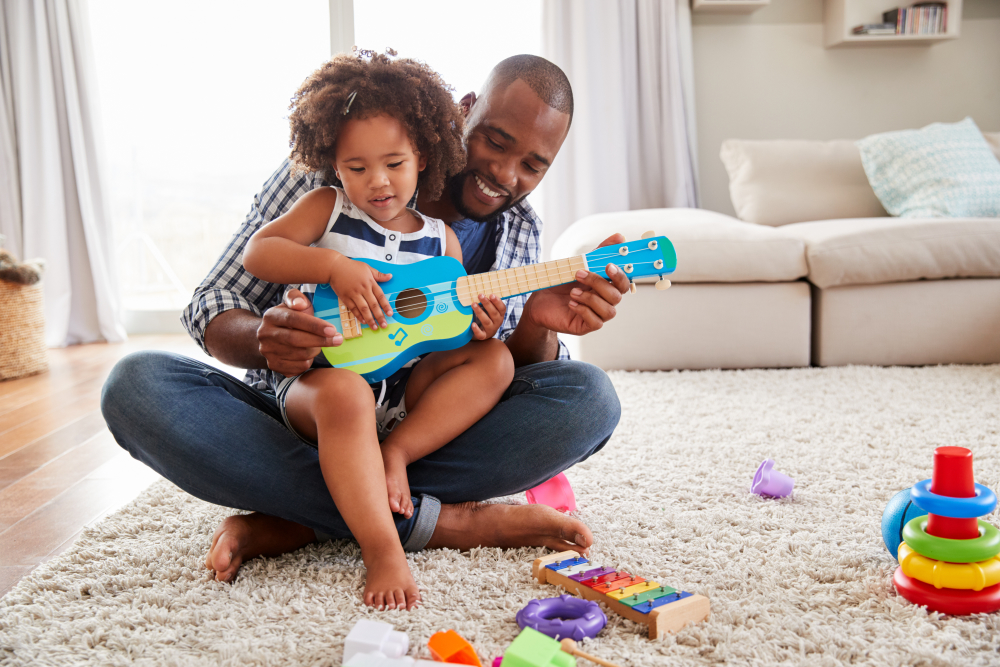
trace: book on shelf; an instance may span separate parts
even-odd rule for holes
[[[895,34],[902,35],[925,35],[942,34],[947,32],[947,2],[920,2],[908,7],[899,7],[883,13],[883,23],[895,25]]]
[[[852,30],[852,34],[868,34],[872,35],[885,34],[896,34],[896,25],[893,23],[880,23],[878,24],[866,24],[855,26]]]

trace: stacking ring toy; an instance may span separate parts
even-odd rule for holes
[[[981,591],[965,590],[939,590],[930,585],[908,577],[901,567],[896,569],[893,580],[897,590],[904,598],[918,605],[925,605],[928,609],[946,614],[959,615],[978,613],[989,613],[1000,609],[1000,584],[985,588]]]
[[[910,493],[911,500],[923,511],[944,517],[955,518],[977,518],[990,513],[997,507],[997,497],[993,491],[979,483],[975,484],[976,495],[972,497],[961,498],[938,495],[930,491],[932,480],[928,479],[914,484]]]
[[[899,547],[898,558],[901,567],[907,576],[933,586],[938,589],[944,588],[980,591],[985,588],[1000,583],[1000,557],[996,556],[988,560],[961,564],[929,559],[919,554],[903,542]]]
[[[605,626],[608,620],[596,602],[565,595],[553,598],[531,600],[515,617],[520,628],[530,627],[557,640],[567,637],[579,641],[585,638],[594,638]]]
[[[928,558],[953,563],[970,563],[988,560],[1000,553],[1000,530],[982,520],[978,521],[980,538],[960,540],[937,537],[926,532],[927,516],[922,516],[911,520],[903,528],[903,540],[919,554]]]

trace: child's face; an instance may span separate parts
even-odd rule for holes
[[[367,119],[346,121],[341,126],[337,141],[335,170],[350,201],[376,221],[383,224],[405,215],[405,207],[416,191],[418,174],[426,167],[426,160],[415,151],[403,125],[396,119],[387,115],[379,115]]]

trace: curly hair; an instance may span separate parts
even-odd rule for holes
[[[408,58],[392,58],[396,53],[388,49],[385,55],[356,49],[354,55],[338,54],[308,77],[295,94],[289,107],[291,157],[296,167],[317,171],[330,169],[335,160],[337,139],[342,122],[387,114],[401,122],[415,148],[426,161],[426,166],[418,178],[418,186],[433,201],[440,197],[448,178],[460,172],[465,167],[466,155],[462,141],[463,117],[450,92],[454,89],[445,83],[440,75],[423,63]]]

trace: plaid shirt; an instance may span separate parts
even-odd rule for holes
[[[247,242],[260,227],[283,214],[304,194],[314,189],[333,184],[326,181],[322,172],[290,174],[290,161],[286,159],[255,197],[250,213],[206,278],[194,292],[191,302],[182,314],[181,321],[193,339],[208,353],[204,342],[205,330],[212,319],[226,310],[243,309],[260,316],[268,309],[280,303],[285,286],[257,279],[243,268],[242,258]],[[540,262],[540,235],[542,223],[528,202],[522,201],[501,215],[497,223],[497,248],[493,271]],[[527,295],[508,298],[506,316],[495,337],[505,340],[512,334],[520,318]],[[269,390],[282,376],[268,369],[249,369],[244,379],[246,383],[260,390]],[[559,341],[559,359],[569,359],[568,351],[563,342]]]

